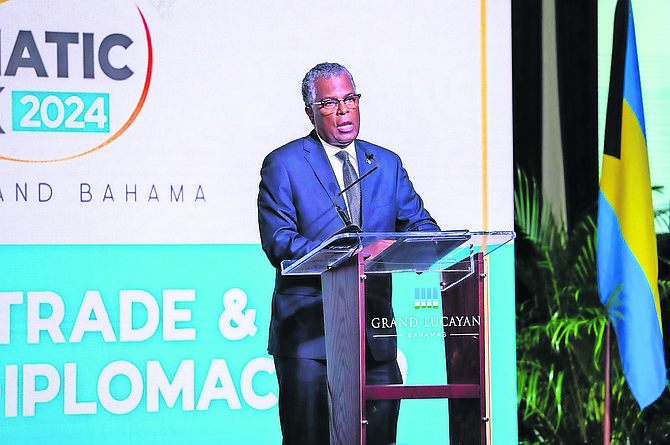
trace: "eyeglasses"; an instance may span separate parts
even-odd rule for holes
[[[329,98],[316,102],[311,103],[308,105],[316,105],[320,106],[319,110],[322,115],[329,115],[334,113],[339,107],[339,103],[343,102],[345,106],[349,109],[356,109],[358,105],[361,94],[353,94],[349,95],[342,99]]]

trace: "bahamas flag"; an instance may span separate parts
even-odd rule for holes
[[[667,384],[658,287],[658,263],[645,128],[632,8],[629,0],[619,0],[615,11],[614,37],[599,200],[597,257],[599,294],[603,304],[610,303],[610,318],[616,333],[626,379],[633,395],[642,409],[660,397]]]

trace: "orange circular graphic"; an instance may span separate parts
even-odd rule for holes
[[[69,14],[72,8],[63,7],[61,13],[67,15],[73,23],[61,24],[62,20],[55,20],[55,25],[45,25],[44,31],[39,25],[34,25],[35,29],[31,30],[30,14],[27,14],[24,2],[0,0],[0,4],[6,4],[11,9],[4,19],[0,18],[2,29],[3,58],[0,75],[0,94],[0,98],[7,101],[9,94],[13,109],[18,103],[30,105],[30,99],[34,99],[35,103],[30,115],[39,120],[40,116],[38,104],[41,100],[41,119],[47,123],[55,125],[51,116],[55,110],[61,116],[59,122],[63,121],[63,100],[69,93],[62,91],[62,84],[56,83],[60,78],[78,75],[82,70],[89,73],[87,78],[70,85],[69,89],[76,89],[81,92],[71,94],[86,97],[97,93],[89,92],[92,84],[106,92],[105,88],[119,89],[124,84],[117,79],[104,78],[99,72],[97,83],[93,83],[94,71],[91,67],[94,51],[93,42],[101,41],[98,50],[98,63],[102,64],[102,58],[100,54],[105,43],[110,38],[118,40],[118,35],[125,38],[125,49],[134,41],[121,32],[111,33],[106,38],[102,38],[108,30],[92,33],[88,24],[81,32],[76,28],[79,23],[78,18]],[[16,129],[18,120],[9,110],[9,106],[0,109],[0,117],[4,117],[8,114],[13,116],[8,126],[6,120],[0,121],[0,160],[28,163],[45,163],[69,160],[86,155],[101,149],[120,137],[134,122],[145,104],[151,81],[153,65],[153,52],[151,34],[144,15],[138,6],[134,5],[141,20],[141,29],[138,21],[135,26],[138,35],[143,31],[146,42],[146,48],[142,47],[142,58],[146,57],[146,74],[141,85],[141,77],[133,82],[135,92],[131,95],[125,90],[117,96],[132,96],[141,90],[137,103],[128,102],[121,114],[128,116],[120,127],[115,129],[108,123],[110,135],[104,141],[94,140],[101,133],[84,136],[90,139],[78,139],[75,145],[67,139],[71,135],[63,131],[59,134],[49,132],[48,137],[57,137],[60,144],[72,152],[53,155],[42,155],[22,156],[20,154],[3,152],[2,143],[8,139],[14,142],[6,145],[5,149],[20,151],[39,144],[30,142],[37,139],[42,146],[50,143],[43,134],[29,133],[25,128],[13,133],[14,140],[1,127]],[[107,59],[106,68],[99,66],[109,76],[108,72],[122,72],[117,66],[119,62],[112,62],[124,49],[115,48],[123,43],[109,43],[105,46]],[[91,55],[88,62],[80,60],[75,60],[80,52],[86,52],[87,44]],[[16,36],[14,41],[10,32],[5,29],[14,22]],[[68,63],[68,47],[76,45],[84,47],[83,51],[70,50]],[[31,124],[40,124],[24,118],[19,122]],[[54,62],[47,57],[56,52],[58,56]],[[110,102],[108,92],[96,94],[105,96]],[[131,76],[134,72],[127,65],[123,66],[129,71]],[[10,83],[14,82],[14,88],[4,88]],[[21,136],[25,136],[30,141],[18,140]],[[39,44],[48,50],[41,50],[44,54],[40,53]],[[55,79],[53,71],[57,71],[59,79]],[[74,96],[74,102],[81,102],[80,98]],[[17,73],[23,74],[23,78],[17,78]],[[45,82],[50,82],[46,88],[42,86]],[[46,34],[45,41],[38,40]],[[47,68],[51,72],[50,79],[47,73]],[[72,64],[76,69],[68,69]],[[1,23],[8,19],[8,24]],[[108,115],[104,120],[111,120]]]

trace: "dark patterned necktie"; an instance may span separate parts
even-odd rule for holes
[[[361,189],[360,182],[358,182],[345,192],[347,200],[347,205],[352,222],[359,227],[361,227]],[[339,160],[343,163],[343,173],[344,187],[345,189],[358,180],[358,176],[350,160],[349,154],[342,148],[336,155]]]

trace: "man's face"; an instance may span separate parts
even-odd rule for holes
[[[341,100],[333,114],[323,115],[320,110],[320,104],[307,106],[305,110],[321,139],[331,145],[338,147],[346,147],[358,136],[360,123],[359,108],[349,109]],[[349,95],[356,94],[348,76],[344,73],[338,76],[327,78],[318,78],[315,82],[316,98],[315,103],[329,98],[342,100]]]

